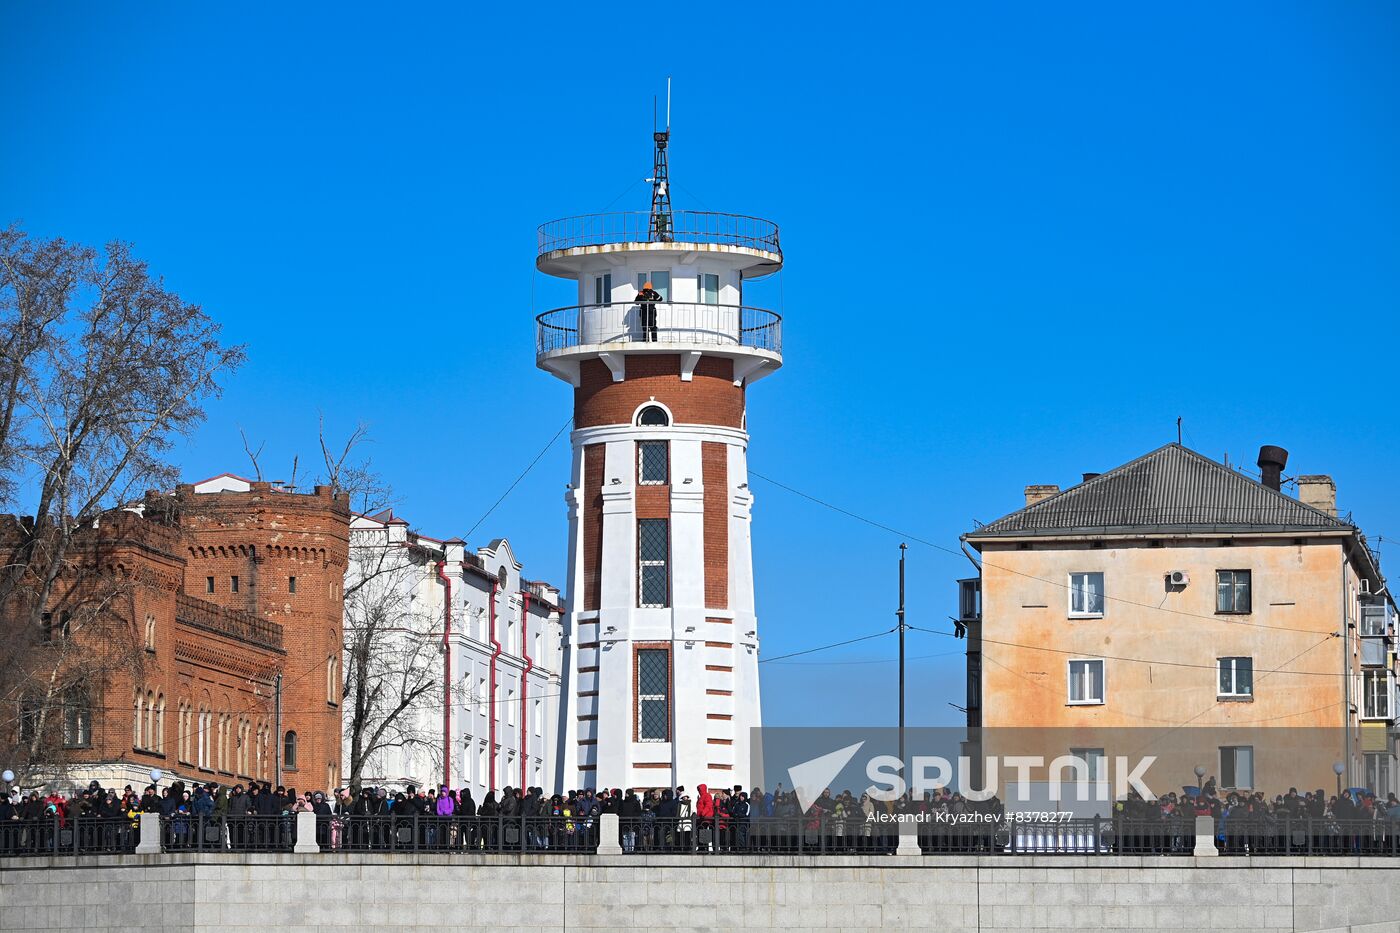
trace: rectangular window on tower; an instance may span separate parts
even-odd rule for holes
[[[719,305],[719,275],[709,273],[699,273],[697,277],[697,292],[700,303],[710,305]]]
[[[636,726],[636,740],[640,742],[664,742],[670,740],[669,694],[670,690],[670,653],[668,648],[638,648],[635,657],[637,693]]]
[[[611,273],[606,273],[599,275],[595,275],[593,279],[594,287],[594,304],[599,305],[604,305],[611,302],[612,288]]]
[[[639,468],[639,483],[643,485],[665,485],[668,481],[668,441],[638,441],[637,445]]]
[[[663,608],[669,605],[669,521],[665,519],[639,519],[637,540],[638,554],[639,606],[646,608]]]

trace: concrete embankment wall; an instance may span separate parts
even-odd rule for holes
[[[187,930],[258,933],[341,933],[388,930],[562,931],[567,930],[857,930],[926,929],[947,932],[1025,930],[1106,933],[1117,930],[1219,931],[1228,930],[1400,933],[1400,860],[1372,858],[1002,857],[873,857],[483,856],[338,854],[302,855],[167,854],[158,856],[6,859],[0,862],[0,930]]]

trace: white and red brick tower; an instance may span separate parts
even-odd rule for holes
[[[657,133],[652,211],[587,215],[543,224],[536,266],[546,274],[577,281],[577,303],[537,316],[537,364],[574,386],[573,463],[569,491],[568,644],[559,754],[561,787],[647,787],[749,784],[749,730],[761,724],[750,534],[752,497],[747,478],[746,388],[782,365],[780,315],[744,305],[744,282],[776,272],[783,263],[775,224],[747,216],[671,210],[666,169],[667,132]],[[659,297],[652,309],[636,298],[647,281]]]

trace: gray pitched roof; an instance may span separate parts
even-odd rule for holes
[[[1259,483],[1178,444],[1169,444],[1083,483],[1021,509],[966,535],[969,540],[998,536],[1091,533],[1112,529],[1143,531],[1149,528],[1183,531],[1266,529],[1291,530],[1354,530],[1353,526]]]

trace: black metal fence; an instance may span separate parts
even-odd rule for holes
[[[1270,817],[1250,818],[1226,818],[1217,827],[1217,845],[1225,855],[1241,855],[1400,856],[1400,824],[1390,820],[1280,819]]]
[[[222,851],[265,852],[291,851],[297,840],[297,825],[295,815],[268,815],[222,818],[174,814],[160,817],[161,842],[163,851]]]
[[[562,852],[591,853],[597,850],[599,828],[596,821],[563,817],[369,816],[339,816],[318,819],[318,840],[324,849],[356,851]]]
[[[139,840],[138,824],[134,821],[123,818],[82,817],[62,820],[56,817],[35,820],[11,820],[0,824],[0,856],[67,855],[90,855],[130,853],[134,851]]]
[[[790,855],[893,854],[900,844],[900,823],[826,814],[737,820],[690,817],[663,819],[648,814],[619,820],[616,843],[624,854],[786,854]],[[316,844],[324,852],[596,853],[600,840],[601,820],[567,817],[318,816],[315,821]],[[1005,816],[954,819],[926,813],[916,823],[915,837],[922,854],[1045,855],[1192,855],[1197,842],[1194,817],[1166,820],[1100,818],[1026,822]],[[1388,820],[1290,819],[1228,816],[1217,822],[1211,842],[1221,854],[1235,856],[1400,856],[1400,823]],[[0,856],[45,856],[122,854],[136,851],[140,824],[132,819],[74,818],[0,822]],[[297,815],[210,818],[176,814],[159,818],[162,851],[290,852],[297,842]]]

